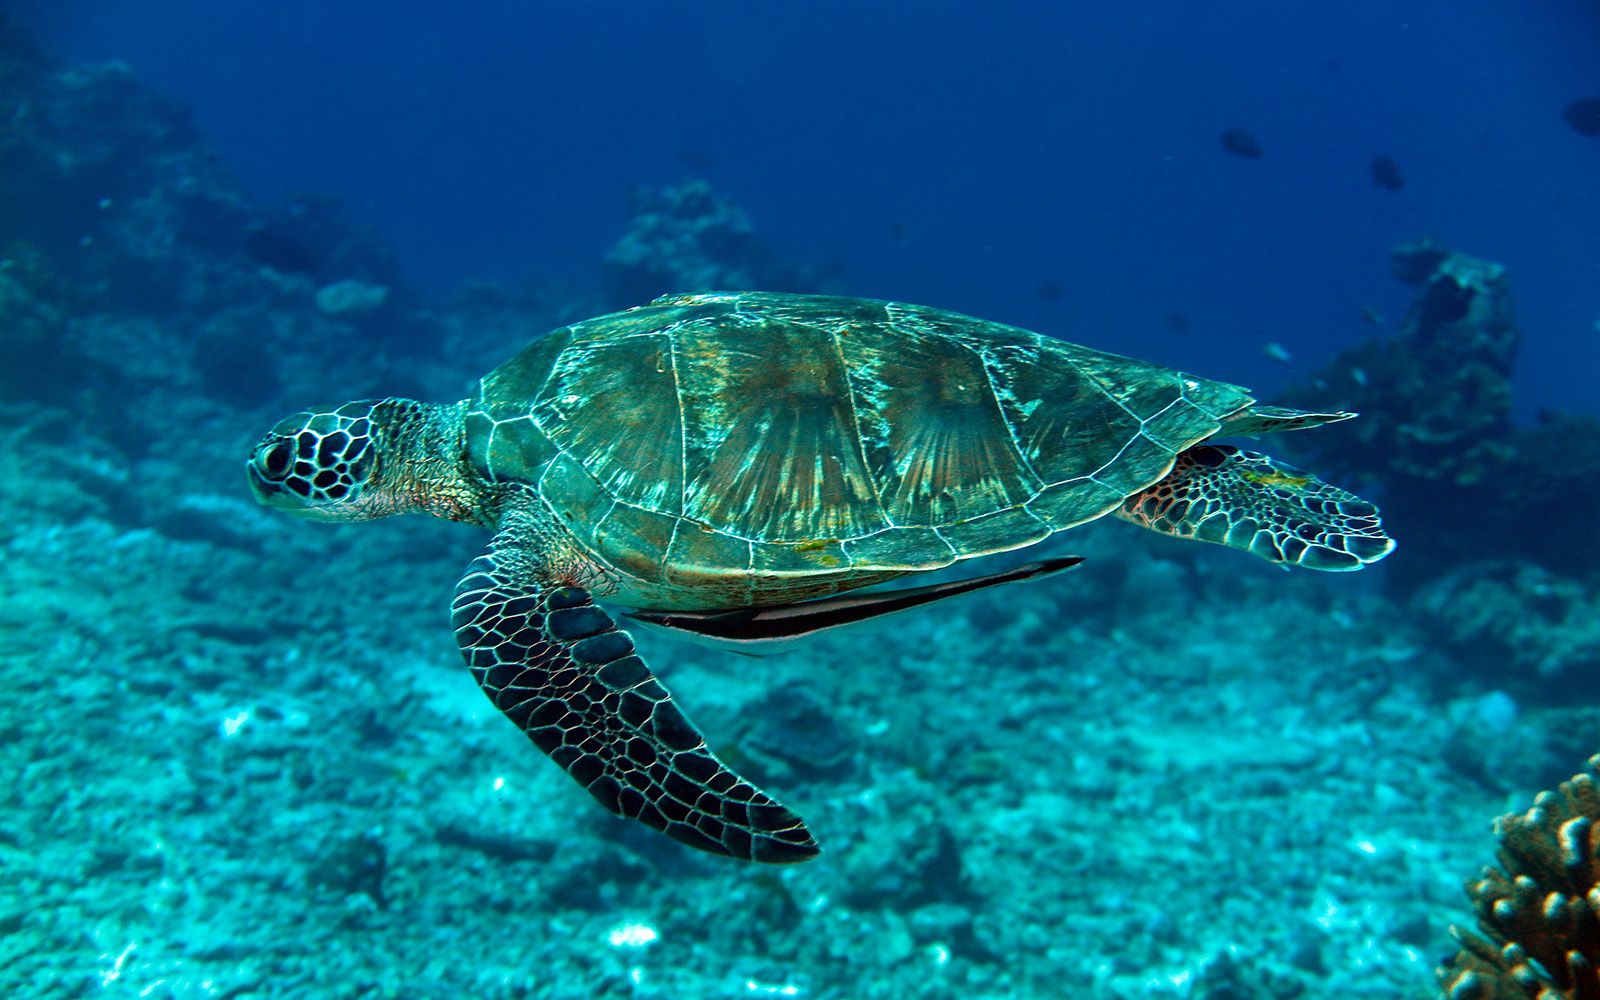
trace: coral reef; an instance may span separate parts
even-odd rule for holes
[[[347,316],[369,313],[381,308],[389,298],[390,291],[387,286],[363,283],[352,279],[344,279],[321,288],[316,294],[315,302],[319,310],[330,316]]]
[[[66,319],[63,310],[47,298],[42,299],[29,292],[18,272],[26,265],[19,265],[15,257],[0,258],[0,328],[6,332],[0,339],[0,391],[14,398],[22,393],[26,384],[52,373],[63,364],[57,349]]]
[[[1514,324],[1510,294],[1503,267],[1447,250],[1427,240],[1398,247],[1392,252],[1395,276],[1418,291],[1401,331],[1386,339],[1368,339],[1346,351],[1305,385],[1291,390],[1285,398],[1329,404],[1336,400],[1363,416],[1343,431],[1343,448],[1329,448],[1329,456],[1353,471],[1387,481],[1397,475],[1431,484],[1461,488],[1479,484],[1508,457],[1510,421],[1510,376],[1519,334]]]
[[[1409,603],[1419,619],[1443,637],[1453,657],[1479,668],[1485,675],[1544,687],[1558,678],[1566,688],[1578,677],[1600,674],[1600,590],[1527,561],[1493,560],[1466,564],[1444,573],[1420,587]]]
[[[1098,523],[1062,542],[1089,560],[1071,575],[892,621],[885,636],[834,635],[772,659],[731,658],[641,632],[638,642],[709,733],[764,782],[778,775],[829,840],[815,865],[774,874],[716,863],[596,811],[492,709],[461,668],[445,622],[449,588],[483,540],[465,527],[402,518],[352,530],[287,523],[244,496],[239,467],[262,421],[307,402],[391,391],[445,399],[539,332],[599,310],[592,297],[555,286],[474,289],[433,310],[410,299],[389,255],[332,203],[310,198],[276,210],[253,205],[174,109],[122,69],[55,68],[0,26],[0,111],[17,127],[0,135],[0,326],[0,690],[0,972],[0,995],[23,997],[481,997],[485,1000],[788,996],[819,1000],[1081,997],[1085,1000],[1223,1000],[1329,996],[1420,997],[1447,942],[1437,920],[1477,852],[1474,819],[1537,776],[1517,763],[1600,728],[1592,698],[1498,697],[1454,676],[1466,646],[1525,646],[1520,670],[1571,685],[1576,653],[1448,605],[1474,600],[1579,643],[1587,599],[1577,572],[1494,569],[1437,591],[1438,618],[1460,619],[1461,645],[1439,642],[1394,601],[1318,581],[1241,571],[1236,553],[1175,546],[1123,524]],[[776,283],[734,210],[703,190],[640,229],[633,244],[659,280]],[[1581,424],[1554,417],[1548,438],[1518,440],[1549,477],[1496,489],[1553,488],[1587,461]],[[390,292],[368,312],[319,307],[318,292],[350,280]],[[1377,476],[1405,418],[1397,411],[1382,440],[1340,452]],[[1412,455],[1418,498],[1438,490],[1419,443]]]
[[[1281,401],[1300,407],[1336,406],[1359,411],[1363,418],[1331,429],[1316,440],[1286,440],[1288,449],[1316,449],[1316,463],[1347,478],[1379,483],[1387,522],[1405,543],[1406,557],[1390,566],[1390,578],[1402,591],[1414,589],[1440,572],[1485,559],[1524,559],[1555,571],[1593,579],[1600,564],[1600,535],[1587,529],[1584,512],[1568,498],[1587,492],[1600,474],[1600,422],[1589,417],[1547,413],[1531,428],[1514,427],[1511,418],[1511,378],[1518,337],[1505,269],[1425,240],[1396,247],[1392,258],[1395,277],[1417,290],[1402,328],[1390,338],[1370,338],[1342,353],[1310,380],[1285,392]]]
[[[278,209],[259,209],[195,131],[185,110],[149,89],[126,66],[58,67],[37,53],[9,22],[0,25],[0,202],[0,318],[8,332],[0,346],[0,382],[19,399],[47,398],[58,405],[71,397],[83,420],[119,423],[130,441],[158,439],[175,416],[162,406],[124,408],[128,397],[149,398],[153,381],[186,389],[192,415],[213,422],[231,405],[265,405],[282,385],[344,395],[349,375],[408,383],[418,353],[436,343],[437,324],[405,291],[391,252],[328,199],[304,198]],[[346,348],[356,330],[380,330],[379,349],[353,359]]]
[[[397,256],[377,231],[352,219],[341,202],[327,196],[302,195],[282,206],[253,212],[243,231],[243,249],[252,260],[285,275],[303,276],[320,282],[355,281],[366,284],[392,286],[402,283]]]
[[[1499,868],[1486,868],[1481,879],[1467,882],[1480,932],[1451,928],[1463,948],[1448,967],[1438,970],[1449,1000],[1574,1000],[1600,996],[1600,831],[1596,827],[1600,820],[1600,755],[1589,759],[1587,771],[1562,784],[1556,793],[1542,793],[1525,814],[1500,816],[1495,823]]]
[[[824,291],[825,275],[819,271],[777,261],[767,246],[757,237],[749,216],[728,198],[715,193],[705,181],[697,180],[659,190],[643,188],[635,190],[634,218],[628,232],[607,252],[603,267],[603,295],[608,308],[621,308],[641,304],[665,293],[719,290]]]

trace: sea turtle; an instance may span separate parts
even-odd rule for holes
[[[1108,513],[1177,537],[1221,543],[1287,566],[1351,571],[1390,552],[1375,506],[1291,466],[1208,439],[1314,426],[1352,417],[1260,405],[1242,388],[925,306],[838,297],[744,292],[678,295],[552,331],[480,380],[471,399],[443,405],[390,397],[295,413],[266,433],[247,462],[250,485],[261,503],[319,520],[350,521],[418,511],[494,529],[488,551],[473,561],[454,593],[452,624],[469,669],[493,703],[606,807],[698,848],[761,862],[803,861],[818,849],[800,818],[717,759],[598,599],[626,607],[641,621],[736,642],[789,637],[1064,568],[1078,560],[1065,558],[928,588],[835,594],[1029,544]]]

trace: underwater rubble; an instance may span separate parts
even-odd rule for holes
[[[1577,678],[1595,586],[1568,553],[1510,534],[1502,566],[1483,572],[1449,539],[1451,519],[1528,500],[1524,448],[1565,448],[1587,425],[1572,417],[1521,430],[1499,415],[1515,337],[1495,267],[1434,250],[1406,331],[1337,362],[1318,391],[1373,418],[1322,430],[1335,471],[1384,483],[1402,541],[1443,568],[1384,595],[1365,585],[1278,574],[1237,553],[1167,542],[1122,524],[1092,524],[1057,544],[1088,559],[1073,573],[887,623],[889,634],[832,636],[767,660],[727,656],[641,632],[653,662],[727,756],[807,815],[825,852],[808,865],[769,870],[706,857],[602,812],[496,714],[461,667],[447,624],[450,587],[485,540],[477,530],[417,518],[349,527],[290,522],[251,503],[240,467],[261,424],[305,402],[392,393],[447,398],[540,330],[593,310],[585,293],[476,289],[441,307],[416,302],[383,246],[325,201],[255,206],[175,108],[121,67],[59,68],[0,26],[0,171],[0,461],[0,635],[6,706],[0,717],[0,995],[23,997],[923,998],[1424,998],[1468,908],[1459,881],[1489,857],[1488,817],[1571,772],[1600,720],[1592,694],[1542,695]],[[638,282],[730,279],[730,262],[680,247],[659,220],[629,231],[646,264],[608,262],[611,295]],[[648,212],[753,236],[726,203],[704,190]],[[1491,406],[1476,423],[1449,409],[1468,397]],[[1498,672],[1473,660],[1473,649],[1504,649]]]

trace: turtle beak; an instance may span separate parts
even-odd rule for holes
[[[263,480],[253,461],[247,463],[247,477],[251,491],[257,501],[264,505],[271,506],[280,490],[277,486]]]
[[[250,489],[257,502],[265,504],[267,500],[267,489],[254,468],[253,462],[247,462],[247,478]]]

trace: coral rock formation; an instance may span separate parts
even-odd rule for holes
[[[1417,619],[1440,633],[1446,647],[1459,661],[1511,682],[1571,682],[1577,670],[1584,677],[1600,675],[1600,592],[1580,580],[1556,574],[1535,563],[1517,560],[1487,560],[1467,563],[1443,573],[1419,589],[1409,603]]]
[[[1600,832],[1595,827],[1600,818],[1600,757],[1590,757],[1587,771],[1562,784],[1557,793],[1542,793],[1527,813],[1502,816],[1495,821],[1499,868],[1486,868],[1482,878],[1467,884],[1482,934],[1452,928],[1463,949],[1449,966],[1439,970],[1448,1000],[1575,1000],[1600,997]]]
[[[749,216],[731,200],[714,192],[706,182],[698,180],[658,191],[642,189],[635,192],[635,212],[630,231],[611,248],[604,261],[604,293],[607,306],[620,308],[641,304],[665,293],[719,290],[822,291],[818,276],[804,269],[775,261],[765,244],[757,238]]]
[[[1391,338],[1367,340],[1343,354],[1294,398],[1335,397],[1364,416],[1355,429],[1367,469],[1375,478],[1388,479],[1397,473],[1438,485],[1469,486],[1479,482],[1503,460],[1510,423],[1510,376],[1519,336],[1513,321],[1511,296],[1501,265],[1459,254],[1426,240],[1399,246],[1391,254],[1396,278],[1418,290],[1402,329]]]
[[[1315,456],[1297,455],[1356,483],[1366,479],[1383,484],[1385,513],[1406,545],[1407,557],[1390,569],[1391,580],[1409,591],[1442,572],[1486,557],[1484,539],[1494,539],[1493,558],[1530,560],[1558,572],[1587,578],[1600,563],[1600,536],[1587,529],[1569,498],[1584,494],[1600,473],[1600,424],[1588,417],[1543,412],[1535,426],[1519,429],[1512,422],[1511,377],[1519,336],[1504,268],[1424,240],[1397,247],[1391,254],[1394,276],[1417,291],[1403,326],[1392,336],[1364,340],[1276,402],[1311,409],[1334,404],[1363,416],[1312,441],[1289,443],[1324,449]]]

